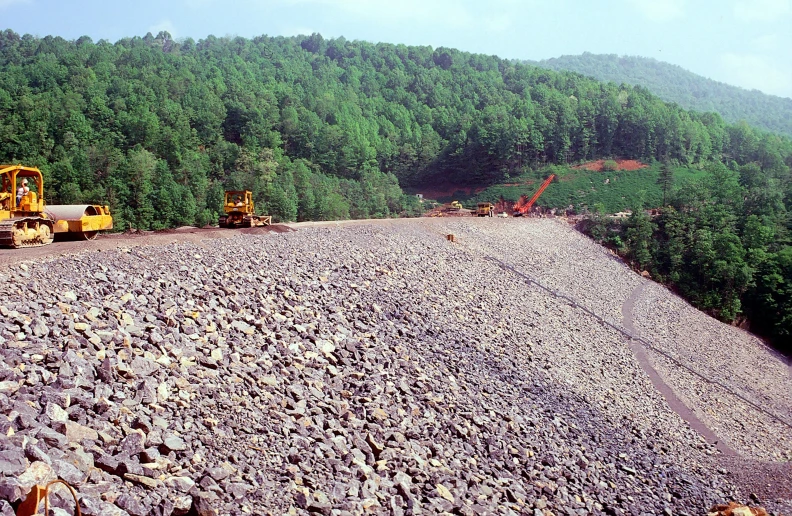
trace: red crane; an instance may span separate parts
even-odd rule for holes
[[[555,174],[551,174],[541,185],[529,201],[525,195],[521,196],[519,200],[514,207],[514,216],[521,216],[529,212],[530,209],[553,180],[555,178]]]

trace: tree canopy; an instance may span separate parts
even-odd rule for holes
[[[530,168],[610,156],[651,159],[698,167],[723,159],[775,168],[790,166],[791,141],[755,130],[746,124],[728,125],[717,114],[689,112],[656,98],[646,88],[600,83],[573,73],[563,73],[452,49],[383,44],[323,38],[320,34],[294,37],[220,38],[174,41],[167,32],[111,42],[83,37],[73,42],[50,36],[39,38],[6,30],[0,35],[0,160],[41,166],[54,195],[49,202],[110,202],[119,227],[155,228],[214,221],[225,189],[252,188],[258,205],[278,220],[377,217],[417,211],[417,201],[400,190],[439,182],[467,185],[494,184]]]

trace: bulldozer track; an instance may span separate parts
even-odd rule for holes
[[[629,339],[629,345],[641,366],[649,377],[656,390],[661,393],[670,407],[695,430],[706,439],[711,442],[725,455],[734,456],[738,454],[726,444],[723,439],[698,418],[693,409],[677,396],[672,387],[666,383],[660,374],[651,363],[647,355],[647,350],[634,339]],[[622,305],[623,324],[626,330],[636,336],[638,331],[634,325],[634,319],[633,308],[645,289],[646,283],[642,282],[632,292]]]
[[[499,259],[487,255],[484,259],[493,263],[499,267],[518,276],[527,282],[549,293],[555,297],[565,301],[574,308],[579,309],[592,317],[602,324],[618,332],[631,341],[640,345],[649,350],[662,356],[677,366],[692,374],[702,381],[716,387],[737,398],[758,412],[792,430],[792,424],[778,415],[771,412],[720,382],[710,378],[689,366],[670,354],[623,327],[613,324],[567,295],[544,285],[535,279],[520,271],[511,265]]]
[[[51,243],[54,236],[52,222],[41,217],[25,217],[23,218],[7,219],[0,222],[0,246],[5,246],[15,248],[39,247]],[[20,242],[15,242],[15,230],[19,225],[31,223],[32,222],[41,225],[43,224],[49,228],[49,240],[42,239],[40,235],[33,239],[29,240],[23,240]]]

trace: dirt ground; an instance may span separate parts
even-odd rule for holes
[[[635,160],[627,160],[619,159],[615,160],[618,166],[618,170],[634,171],[645,168],[648,168],[648,165]],[[603,172],[605,160],[597,160],[573,167],[573,169],[584,169],[592,171]]]
[[[209,239],[230,238],[240,234],[282,233],[296,230],[287,225],[275,224],[270,226],[251,228],[234,229],[185,227],[169,230],[134,233],[110,233],[98,235],[96,239],[91,241],[77,240],[61,240],[56,238],[55,242],[46,246],[17,249],[0,248],[0,265],[11,265],[24,262],[91,252],[111,250],[122,248],[156,245],[165,245],[177,242],[198,242]]]

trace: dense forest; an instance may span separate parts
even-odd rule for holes
[[[530,168],[607,156],[667,159],[684,166],[698,166],[723,158],[742,164],[757,162],[764,168],[790,165],[791,142],[742,125],[728,126],[718,115],[693,113],[663,102],[644,88],[603,84],[569,72],[560,73],[488,56],[464,53],[452,49],[328,40],[317,34],[306,37],[214,38],[174,41],[167,32],[117,41],[21,36],[7,29],[0,34],[0,160],[41,166],[47,177],[51,203],[110,202],[119,228],[154,228],[214,221],[224,188],[252,188],[259,205],[278,220],[380,217],[418,210],[414,197],[402,195],[401,187],[443,182],[478,185],[497,183]]]
[[[751,126],[792,137],[792,99],[765,94],[756,90],[748,90],[719,82],[697,75],[678,66],[648,58],[633,56],[606,55],[585,53],[581,55],[569,55],[530,63],[558,71],[573,71],[602,81],[644,86],[661,99],[679,104],[682,108],[703,112],[718,112],[726,121],[734,123],[744,120]]]

